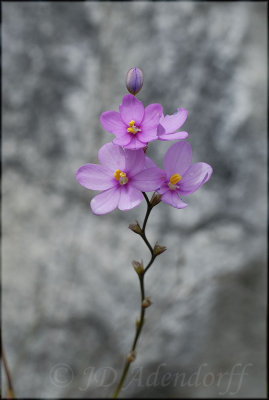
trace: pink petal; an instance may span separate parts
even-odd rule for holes
[[[164,173],[165,172],[158,168],[153,167],[155,168],[151,168],[145,169],[134,176],[131,181],[132,185],[139,189],[139,190],[148,192],[150,191],[157,190],[160,186],[164,180]]]
[[[88,189],[97,190],[104,190],[108,189],[112,187],[117,183],[109,169],[101,165],[93,164],[86,164],[79,168],[76,174],[76,178],[80,184]]]
[[[154,167],[158,168],[156,164],[148,157],[146,155],[145,160],[146,160],[145,163],[145,168],[150,168]]]
[[[119,113],[114,111],[107,111],[102,113],[100,117],[100,121],[104,129],[118,136],[123,135],[126,131],[127,127],[126,126],[123,122]]]
[[[127,125],[128,125],[131,120],[135,121],[136,126],[140,124],[144,116],[144,107],[141,101],[139,101],[136,97],[131,94],[128,94],[123,97],[122,102],[119,107],[120,115],[123,122]]]
[[[209,180],[211,176],[213,171],[211,166],[205,163],[201,162],[197,163],[192,164],[190,167],[185,173],[181,181],[180,180],[179,190],[180,194],[185,195],[191,194],[192,193],[196,191],[202,185]]]
[[[164,194],[165,193],[169,190],[170,192],[170,189],[167,183],[168,182],[164,182],[164,184],[163,182],[158,190],[159,195],[160,194]]]
[[[162,115],[162,106],[159,104],[155,103],[150,105],[145,108],[145,111],[143,120],[141,124],[142,130],[146,130],[147,129],[151,130],[152,128],[156,128],[159,123],[160,119]]]
[[[125,135],[117,137],[113,140],[113,143],[118,145],[120,146],[124,146],[128,145],[131,141],[132,138],[130,134],[126,133]]]
[[[131,137],[131,140],[129,144],[125,146],[126,149],[137,150],[142,148],[146,146],[146,142],[142,142],[135,136]]]
[[[162,201],[176,208],[181,209],[186,207],[188,205],[182,201],[179,197],[176,191],[168,190],[170,191],[168,191],[162,195]]]
[[[184,131],[180,131],[182,132],[178,132],[170,134],[159,134],[158,139],[163,141],[176,140],[184,139],[188,137],[188,133]]]
[[[177,173],[182,176],[183,176],[185,172],[189,167],[191,163],[192,155],[192,150],[190,145],[188,142],[182,141],[183,142],[178,142],[174,144],[169,148],[164,157],[164,169],[167,174],[167,177],[170,178],[173,174]]]
[[[98,158],[101,164],[108,168],[108,169],[114,173],[116,171],[115,170],[119,169],[123,171],[125,167],[125,154],[123,149],[119,146],[115,144],[111,143],[108,143],[103,146],[102,146],[98,152]]]
[[[145,154],[143,150],[142,149],[136,150],[130,150],[126,149],[125,151],[126,163],[125,168],[125,172],[127,172],[127,177],[131,177],[135,175],[139,172],[144,169],[145,165]]]
[[[162,136],[165,135],[165,131],[166,133],[164,126],[163,128],[162,122],[160,122],[158,126],[157,127],[157,134],[158,136]],[[161,121],[163,120],[159,120]]]
[[[120,191],[118,186],[116,186],[101,193],[97,195],[91,200],[90,205],[93,213],[97,215],[105,214],[114,210],[118,205],[120,197]]]
[[[118,206],[119,209],[125,211],[133,208],[139,205],[143,199],[144,198],[141,192],[134,187],[133,188],[131,184],[125,184],[127,185],[123,185],[120,189],[120,198]]]
[[[147,128],[142,128],[143,130],[135,135],[136,137],[136,138],[145,143],[153,141],[158,139],[157,133],[157,129],[155,128],[151,129]]]
[[[172,115],[167,115],[160,121],[166,132],[168,134],[175,132],[175,130],[179,129],[184,123],[186,121],[188,112],[184,109],[182,108],[178,108],[178,112]]]

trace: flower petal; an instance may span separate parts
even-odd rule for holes
[[[136,150],[130,150],[126,149],[125,152],[126,161],[125,168],[125,173],[126,171],[128,177],[131,177],[135,175],[139,172],[143,170],[145,166],[145,154],[143,150],[142,149]]]
[[[212,174],[213,170],[211,166],[207,164],[202,162],[198,162],[191,165],[190,167],[185,173],[181,181],[180,182],[179,189],[179,193],[183,195],[187,195],[192,193],[196,191],[202,185],[209,180]]]
[[[98,152],[98,158],[101,164],[108,168],[111,171],[115,172],[115,170],[119,169],[123,171],[125,167],[125,154],[123,149],[119,146],[115,144],[111,143],[108,143],[103,146],[102,146]]]
[[[136,125],[140,124],[144,116],[144,108],[143,103],[136,98],[136,97],[131,94],[128,94],[123,97],[122,102],[123,103],[119,105],[119,110],[121,118],[126,125],[128,125],[131,120],[134,120]]]
[[[118,145],[121,146],[125,146],[129,144],[132,138],[127,132],[125,135],[116,137],[113,141],[113,143]]]
[[[119,113],[114,111],[107,111],[102,113],[100,117],[100,121],[104,129],[116,135],[123,135],[126,131],[127,127],[126,126],[123,122]]]
[[[178,132],[169,134],[160,134],[158,135],[158,139],[164,141],[177,140],[184,139],[188,137],[188,133],[184,131],[180,131],[182,132]]]
[[[118,206],[119,209],[125,211],[133,208],[139,205],[143,199],[144,198],[141,192],[134,187],[133,188],[131,184],[125,184],[127,185],[123,185],[120,189],[120,198]]]
[[[166,133],[164,126],[163,128],[162,123],[158,123],[160,124],[157,126],[157,134],[158,136],[162,136],[165,135],[165,131]]]
[[[154,167],[158,168],[156,164],[148,157],[146,155],[145,160],[146,160],[145,163],[145,168],[150,168]]]
[[[93,164],[86,164],[79,168],[76,174],[76,178],[80,184],[88,189],[97,190],[105,190],[110,188],[114,186],[116,182],[110,170],[105,167],[101,165]]]
[[[188,142],[182,141],[183,142],[178,142],[174,144],[169,148],[164,157],[164,169],[167,173],[167,177],[170,178],[173,174],[177,173],[182,176],[189,167],[191,163],[192,155],[192,150],[190,145]]]
[[[129,144],[124,147],[127,149],[136,150],[141,149],[146,146],[146,143],[145,143],[141,141],[135,136],[134,136],[130,138],[132,139],[131,140]]]
[[[160,119],[162,115],[162,107],[160,104],[156,103],[154,104],[148,105],[145,109],[144,117],[142,122],[141,124],[142,130],[156,128],[159,123]]]
[[[153,141],[158,139],[157,133],[157,129],[155,128],[143,128],[143,130],[135,135],[136,138],[145,143]]]
[[[175,132],[175,130],[179,129],[184,123],[186,121],[188,112],[184,109],[182,108],[178,108],[178,110],[175,114],[171,115],[166,115],[161,121],[161,123],[165,130],[167,134]]]
[[[169,190],[170,192],[170,189],[167,183],[168,182],[164,182],[164,184],[163,182],[158,190],[159,195],[160,194],[164,194],[165,193]]]
[[[90,205],[93,213],[97,215],[105,214],[114,210],[118,205],[120,197],[120,190],[118,186],[117,186],[110,189],[104,191],[97,195],[91,200]]]
[[[161,200],[165,203],[170,205],[176,208],[181,209],[187,207],[187,204],[181,200],[176,191],[175,191],[170,190],[163,194]]]
[[[149,168],[145,169],[134,176],[131,181],[132,185],[139,189],[139,190],[148,192],[150,191],[157,190],[160,186],[164,180],[164,171],[158,168],[152,167],[154,168]]]

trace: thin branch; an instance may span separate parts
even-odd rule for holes
[[[113,398],[117,398],[121,390],[128,372],[131,362],[134,361],[135,355],[135,351],[137,343],[143,327],[146,309],[143,305],[143,301],[145,300],[144,277],[146,272],[150,267],[154,261],[156,257],[154,251],[147,238],[145,231],[148,219],[150,214],[153,207],[150,202],[146,194],[147,193],[142,192],[145,198],[147,203],[147,209],[142,228],[142,232],[140,235],[149,249],[151,254],[151,258],[144,270],[139,276],[140,284],[141,298],[140,317],[136,325],[136,331],[132,346],[131,351],[127,357],[122,374],[120,381],[114,393]]]

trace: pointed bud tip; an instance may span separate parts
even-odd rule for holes
[[[135,351],[131,351],[127,356],[127,360],[128,362],[132,362],[134,361],[136,357],[136,353]]]
[[[132,263],[134,270],[138,273],[136,274],[141,275],[144,271],[143,261],[139,262],[135,260],[133,260]]]
[[[142,230],[138,222],[135,224],[131,224],[129,225],[129,229],[138,234],[142,234]]]
[[[152,303],[150,299],[150,297],[145,297],[143,301],[142,302],[142,306],[143,308],[147,308],[152,305]]]
[[[157,241],[156,243],[153,250],[154,255],[157,256],[161,254],[167,250],[168,249],[164,246],[159,245]]]
[[[159,194],[155,192],[155,194],[154,192],[151,198],[150,203],[152,206],[153,207],[160,203],[161,201],[161,197],[163,196]]]
[[[148,149],[148,143],[144,148],[143,146],[143,150],[145,154],[146,154],[146,153]]]
[[[141,69],[137,67],[133,67],[135,68],[131,68],[127,73],[126,78],[126,87],[129,92],[134,95],[138,93],[141,89],[143,85],[143,73]]]

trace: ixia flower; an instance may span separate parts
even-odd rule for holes
[[[179,195],[188,195],[194,192],[202,186],[203,184],[209,180],[213,171],[211,166],[202,162],[191,164],[192,156],[192,150],[190,144],[187,142],[184,141],[176,143],[169,148],[164,157],[164,170],[166,174],[165,182],[162,183],[157,191],[162,195],[162,201],[176,208],[184,208],[188,205],[180,199]]]
[[[188,112],[183,108],[178,108],[177,112],[175,114],[171,115],[165,115],[167,116],[162,115],[157,129],[158,139],[164,141],[183,139],[187,138],[188,137],[188,133],[184,131],[174,132],[178,129],[181,128],[181,127],[184,123],[186,121]]]
[[[114,134],[116,137],[113,141],[113,143],[121,146],[127,149],[136,150],[145,147],[147,143],[158,139],[157,134],[157,127],[162,114],[162,106],[159,104],[152,104],[144,108],[143,103],[131,94],[128,94],[123,97],[122,102],[119,106],[119,112],[113,111],[107,111],[101,114],[100,121],[104,129]]]
[[[90,205],[94,214],[105,214],[112,211],[117,207],[121,210],[125,211],[133,208],[139,205],[143,199],[142,191],[153,191],[160,186],[160,182],[164,177],[163,171],[156,167],[145,168],[146,158],[142,148],[136,151],[128,150],[124,150],[119,146],[112,143],[107,143],[98,151],[98,158],[101,165],[95,164],[86,164],[79,168],[76,174],[76,178],[81,185],[89,189],[103,191],[92,199]]]

